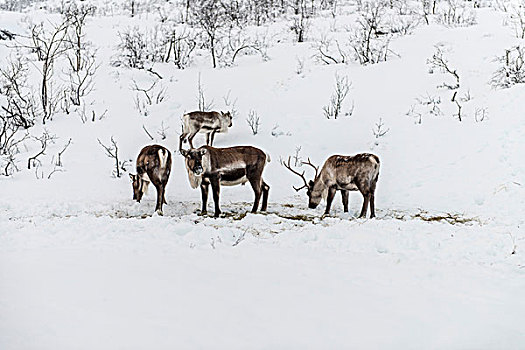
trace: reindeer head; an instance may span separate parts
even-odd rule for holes
[[[140,176],[139,175],[129,174],[132,183],[133,191],[133,200],[140,202],[143,195],[147,190],[148,184],[149,186],[149,181],[145,180]]]
[[[232,119],[233,119],[231,114],[228,110],[228,112],[222,112],[221,110],[221,114],[223,118],[227,121],[228,125],[228,127],[232,127],[233,123],[232,124]]]
[[[315,173],[314,180],[307,181],[304,176],[305,172],[300,173],[292,168],[290,164],[290,156],[286,162],[282,161],[282,165],[284,166],[293,173],[299,176],[303,181],[304,185],[300,187],[291,186],[298,192],[304,188],[308,189],[307,190],[307,194],[309,199],[309,208],[314,209],[318,206],[321,201],[322,197],[323,191],[315,191],[315,182],[318,177],[318,167],[312,164],[309,158],[307,162],[302,162],[302,164],[309,165],[315,169]]]
[[[194,175],[199,176],[205,171],[203,164],[203,157],[207,152],[207,148],[201,148],[197,149],[193,149],[187,150],[181,149],[181,153],[186,159],[186,165],[189,171],[193,172]]]

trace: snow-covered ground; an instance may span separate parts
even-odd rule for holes
[[[208,56],[198,56],[188,69],[178,70],[171,64],[156,64],[167,98],[144,117],[135,110],[132,79],[147,87],[155,79],[151,73],[112,66],[119,30],[135,23],[148,25],[146,15],[133,19],[118,15],[90,19],[87,32],[101,63],[91,97],[97,116],[108,110],[104,119],[83,124],[77,114],[58,115],[45,127],[59,138],[46,153],[40,175],[24,169],[27,157],[20,157],[21,172],[0,179],[0,349],[171,349],[175,348],[266,349],[283,348],[434,349],[519,349],[525,347],[525,257],[524,253],[525,153],[524,85],[496,91],[488,83],[498,65],[493,58],[519,42],[499,11],[476,8],[477,25],[452,29],[437,24],[421,25],[410,35],[394,38],[390,47],[399,56],[369,67],[351,64],[322,65],[313,60],[315,38],[330,19],[315,19],[310,42],[296,44],[280,22],[269,27],[276,39],[265,62],[258,56],[239,57],[236,66],[211,69]],[[221,190],[222,218],[199,217],[200,191],[190,189],[182,157],[177,152],[181,114],[196,109],[197,82],[199,74],[207,96],[218,110],[228,109],[222,98],[228,94],[237,101],[238,114],[229,133],[216,135],[216,146],[255,145],[272,156],[263,174],[271,188],[268,213],[249,214],[253,194],[248,185]],[[359,193],[350,194],[350,214],[344,214],[338,193],[330,217],[320,219],[325,207],[308,210],[306,194],[291,189],[301,181],[278,162],[300,147],[300,156],[320,165],[331,154],[375,153],[382,161],[376,196],[377,219],[356,219],[363,199]],[[117,140],[122,160],[135,159],[142,146],[156,142],[171,149],[174,159],[163,218],[153,214],[155,204],[154,187],[141,203],[134,203],[128,176],[112,178],[112,160],[106,157],[96,138],[107,144],[112,135]],[[450,78],[442,73],[429,74],[427,60],[434,52],[438,44],[461,76],[461,95],[469,92],[473,99],[464,102],[464,121],[458,122],[449,91],[435,87]],[[355,104],[352,116],[328,121],[321,113],[333,90],[336,74],[347,77],[353,83],[346,102]],[[58,16],[37,11],[21,14],[0,11],[0,28],[22,33],[28,17],[54,19]],[[427,95],[441,97],[441,117],[424,113],[420,122],[406,111]],[[71,137],[73,142],[63,156],[64,170],[51,175],[51,159]],[[253,136],[244,118],[254,109],[262,119],[259,134]],[[389,133],[376,139],[372,130],[381,117]],[[478,108],[486,108],[489,118],[478,123],[473,116]],[[340,36],[351,17],[340,16],[337,23]],[[163,141],[156,132],[163,125],[169,128]],[[0,59],[6,59],[9,49],[0,45]],[[296,72],[299,59],[305,63],[301,73]],[[156,140],[150,140],[142,127],[150,131]],[[204,137],[196,136],[195,143],[202,144]],[[28,158],[37,149],[28,148]]]

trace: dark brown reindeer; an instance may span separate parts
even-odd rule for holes
[[[180,137],[179,150],[181,150],[183,142],[185,142],[187,137],[191,148],[194,148],[192,141],[197,133],[206,133],[207,138],[206,141],[206,145],[213,146],[214,137],[216,133],[226,133],[232,125],[232,117],[230,112],[209,112],[195,111],[183,115],[182,120],[182,133]]]
[[[307,182],[304,176],[304,171],[300,173],[294,170],[290,165],[290,157],[287,163],[281,162],[285,167],[302,178],[304,185],[298,188],[293,187],[297,192],[306,187],[309,200],[309,208],[314,209],[318,206],[322,197],[326,198],[327,204],[324,215],[329,215],[332,202],[337,190],[341,190],[344,212],[348,212],[348,191],[360,191],[364,199],[362,208],[359,218],[366,217],[368,207],[370,204],[371,218],[375,217],[375,191],[379,173],[380,163],[379,158],[372,154],[364,153],[351,156],[333,155],[326,160],[319,174],[318,173],[318,167],[314,166],[310,161],[302,163],[312,166],[315,169],[316,173],[313,181]]]
[[[140,202],[144,193],[146,193],[149,183],[152,182],[156,189],[157,193],[156,211],[158,215],[163,215],[162,209],[163,203],[167,203],[165,199],[165,188],[170,174],[172,161],[170,152],[165,147],[158,145],[150,145],[143,148],[137,158],[136,165],[137,175],[130,174],[133,187],[133,199]]]
[[[255,194],[255,198],[251,213],[256,213],[262,194],[262,202],[261,211],[266,211],[269,191],[269,187],[263,180],[262,175],[266,162],[270,161],[269,157],[261,150],[257,148],[249,146],[241,146],[225,148],[216,148],[208,146],[203,146],[198,149],[193,149],[187,150],[181,149],[181,152],[185,159],[186,166],[191,187],[195,189],[200,186],[202,198],[202,214],[207,214],[207,204],[209,184],[212,188],[215,210],[214,216],[218,217],[221,212],[219,205],[220,185],[228,186],[232,186],[249,182]]]

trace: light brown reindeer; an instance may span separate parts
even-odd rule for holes
[[[255,196],[252,212],[256,213],[262,194],[262,202],[261,211],[265,211],[267,207],[268,196],[270,187],[263,181],[262,174],[266,163],[270,161],[269,157],[261,150],[257,148],[249,146],[241,146],[225,148],[216,148],[208,146],[203,146],[198,149],[181,150],[182,155],[187,159],[185,160],[191,187],[195,189],[200,186],[202,198],[202,208],[201,213],[206,215],[207,211],[208,188],[211,183],[215,208],[214,216],[218,217],[221,212],[219,205],[220,185],[228,186],[232,186],[249,182],[254,192]]]
[[[315,175],[314,180],[307,182],[304,176],[304,171],[300,173],[291,167],[289,157],[287,163],[281,162],[285,167],[302,178],[304,185],[298,188],[293,187],[297,192],[306,187],[309,200],[309,208],[314,209],[318,206],[322,198],[326,198],[327,204],[324,215],[329,215],[332,202],[337,190],[341,190],[344,212],[348,212],[348,191],[360,191],[364,199],[362,209],[359,217],[366,217],[368,207],[370,204],[371,218],[375,217],[375,191],[379,173],[380,163],[379,158],[372,154],[364,153],[353,156],[333,155],[326,160],[319,174],[318,173],[318,167],[314,166],[310,161],[302,163],[312,166],[315,170]]]
[[[160,215],[163,215],[162,207],[164,203],[168,204],[165,199],[165,188],[170,174],[172,161],[170,152],[165,147],[158,145],[150,145],[143,148],[137,157],[136,166],[137,174],[130,174],[133,188],[133,199],[140,202],[145,192],[146,194],[149,183],[152,182],[156,189],[157,193],[157,199],[155,211]]]
[[[226,133],[229,127],[232,127],[232,117],[230,112],[209,112],[195,111],[183,115],[182,120],[182,133],[180,137],[179,150],[181,150],[183,142],[185,142],[187,137],[191,148],[194,148],[192,141],[197,133],[206,133],[207,138],[206,141],[206,145],[213,146],[214,137],[216,133]]]

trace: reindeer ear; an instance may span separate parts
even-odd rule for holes
[[[181,148],[180,151],[181,155],[185,157],[188,155],[188,151]]]
[[[201,156],[206,154],[207,153],[207,149],[205,148],[201,149],[199,151],[201,155]]]
[[[313,187],[314,185],[314,181],[310,180],[309,183],[309,187]]]
[[[130,173],[129,176],[131,180],[134,180],[134,175]]]

